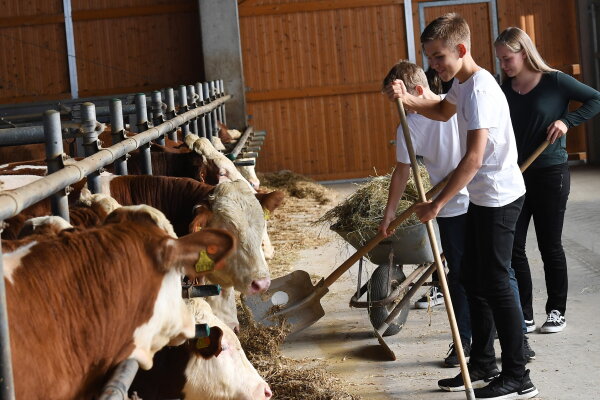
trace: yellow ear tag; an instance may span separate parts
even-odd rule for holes
[[[200,251],[198,260],[195,265],[195,268],[196,272],[205,272],[213,270],[214,266],[214,262],[208,255],[206,251],[207,250],[203,250],[201,251]]]
[[[203,349],[209,347],[211,343],[210,338],[211,337],[204,337],[202,338],[198,338],[196,341],[196,346],[195,344],[196,349]]]
[[[202,228],[202,226],[196,226],[195,228],[195,232],[197,232],[201,230]]]
[[[264,215],[264,219],[267,220],[271,219],[270,218],[270,211],[268,209],[264,208],[263,209]]]

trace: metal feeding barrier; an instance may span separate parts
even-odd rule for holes
[[[43,113],[43,124],[39,126],[39,113],[36,122],[34,113],[4,116],[3,120],[27,121],[28,126],[0,129],[0,146],[27,144],[46,142],[48,175],[34,182],[9,191],[0,191],[0,228],[6,219],[16,215],[26,208],[46,198],[51,197],[52,213],[69,221],[67,190],[69,186],[87,177],[89,190],[93,193],[99,192],[99,170],[107,165],[114,163],[116,175],[127,175],[127,157],[129,152],[139,149],[143,156],[143,173],[152,174],[150,141],[165,145],[165,135],[177,142],[177,129],[181,128],[183,134],[193,133],[201,137],[209,138],[218,136],[217,121],[225,123],[225,104],[232,96],[225,94],[223,80],[178,87],[177,98],[179,109],[175,108],[175,96],[172,88],[152,92],[150,104],[146,103],[146,94],[135,94],[135,104],[123,104],[123,99],[111,99],[106,106],[96,107],[91,101],[76,105],[71,103]],[[13,380],[1,245],[0,247],[0,400],[15,399]],[[128,389],[138,369],[137,361],[127,360],[118,366],[102,394],[101,399],[126,399]],[[113,145],[102,149],[98,138],[100,125],[97,120],[99,112],[110,117]],[[246,158],[237,165],[254,165],[254,159],[247,159],[256,152],[241,153],[253,132],[249,127],[235,145],[232,160],[243,154]],[[62,140],[67,138],[79,140],[78,155],[86,155],[83,159],[66,164]],[[189,297],[219,294],[221,288],[210,287],[186,289]],[[129,123],[138,133],[133,136],[126,136],[123,112],[129,113]],[[209,329],[197,325],[196,335],[201,337],[208,334]],[[257,132],[254,146],[264,140],[264,133]],[[147,117],[150,111],[151,120]]]

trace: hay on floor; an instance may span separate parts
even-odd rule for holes
[[[280,347],[289,332],[285,324],[285,320],[280,321],[279,326],[267,327],[255,322],[250,311],[242,302],[238,302],[238,316],[241,326],[239,338],[243,348],[249,360],[259,373],[271,387],[274,399],[283,400],[356,400],[360,398],[344,391],[340,380],[329,373],[323,367],[323,361],[315,360],[296,360],[285,357],[281,354]]]
[[[382,219],[387,202],[391,177],[391,173],[383,176],[375,176],[368,182],[359,186],[358,190],[347,199],[327,212],[317,220],[317,224],[327,224],[332,225],[332,229],[357,233],[367,241],[376,231]],[[405,191],[396,210],[396,217],[403,212],[419,199],[416,184],[411,170]],[[429,190],[431,186],[428,173],[424,167],[420,166],[419,171],[425,191]],[[419,224],[418,218],[413,214],[399,226],[409,226]]]
[[[335,199],[335,195],[332,191],[313,180],[303,175],[297,174],[288,170],[281,170],[281,171],[270,173],[259,174],[258,177],[262,185],[286,191],[288,195],[294,197],[302,199],[309,198],[316,200],[321,204],[326,204],[330,203]]]

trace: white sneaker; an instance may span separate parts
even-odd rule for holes
[[[546,322],[542,326],[540,330],[541,333],[554,333],[562,331],[566,326],[566,321],[564,316],[557,310],[552,310],[548,315]]]
[[[535,321],[533,319],[531,320],[524,320],[526,327],[526,333],[531,333],[535,331],[536,329]]]
[[[415,308],[420,309],[427,309],[431,306],[432,307],[444,304],[444,297],[442,292],[440,288],[436,286],[431,286],[429,290],[415,303]]]

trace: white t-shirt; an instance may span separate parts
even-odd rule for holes
[[[488,129],[489,133],[481,167],[467,187],[471,202],[479,206],[494,207],[501,207],[514,201],[525,193],[525,187],[522,175],[517,164],[517,150],[507,100],[499,85],[487,70],[481,69],[464,82],[460,84],[456,78],[445,99],[456,105],[459,131],[461,137],[462,155],[466,152],[467,131],[479,129]]]
[[[414,149],[416,154],[423,157],[424,163],[429,173],[432,185],[437,184],[456,168],[462,157],[456,116],[445,122],[431,120],[419,114],[411,113],[407,115],[407,123],[410,131]],[[468,208],[469,200],[467,188],[463,188],[460,192],[447,203],[439,212],[438,217],[453,217],[466,213]],[[397,128],[396,149],[396,157],[398,162],[410,164],[410,160],[401,125]]]

